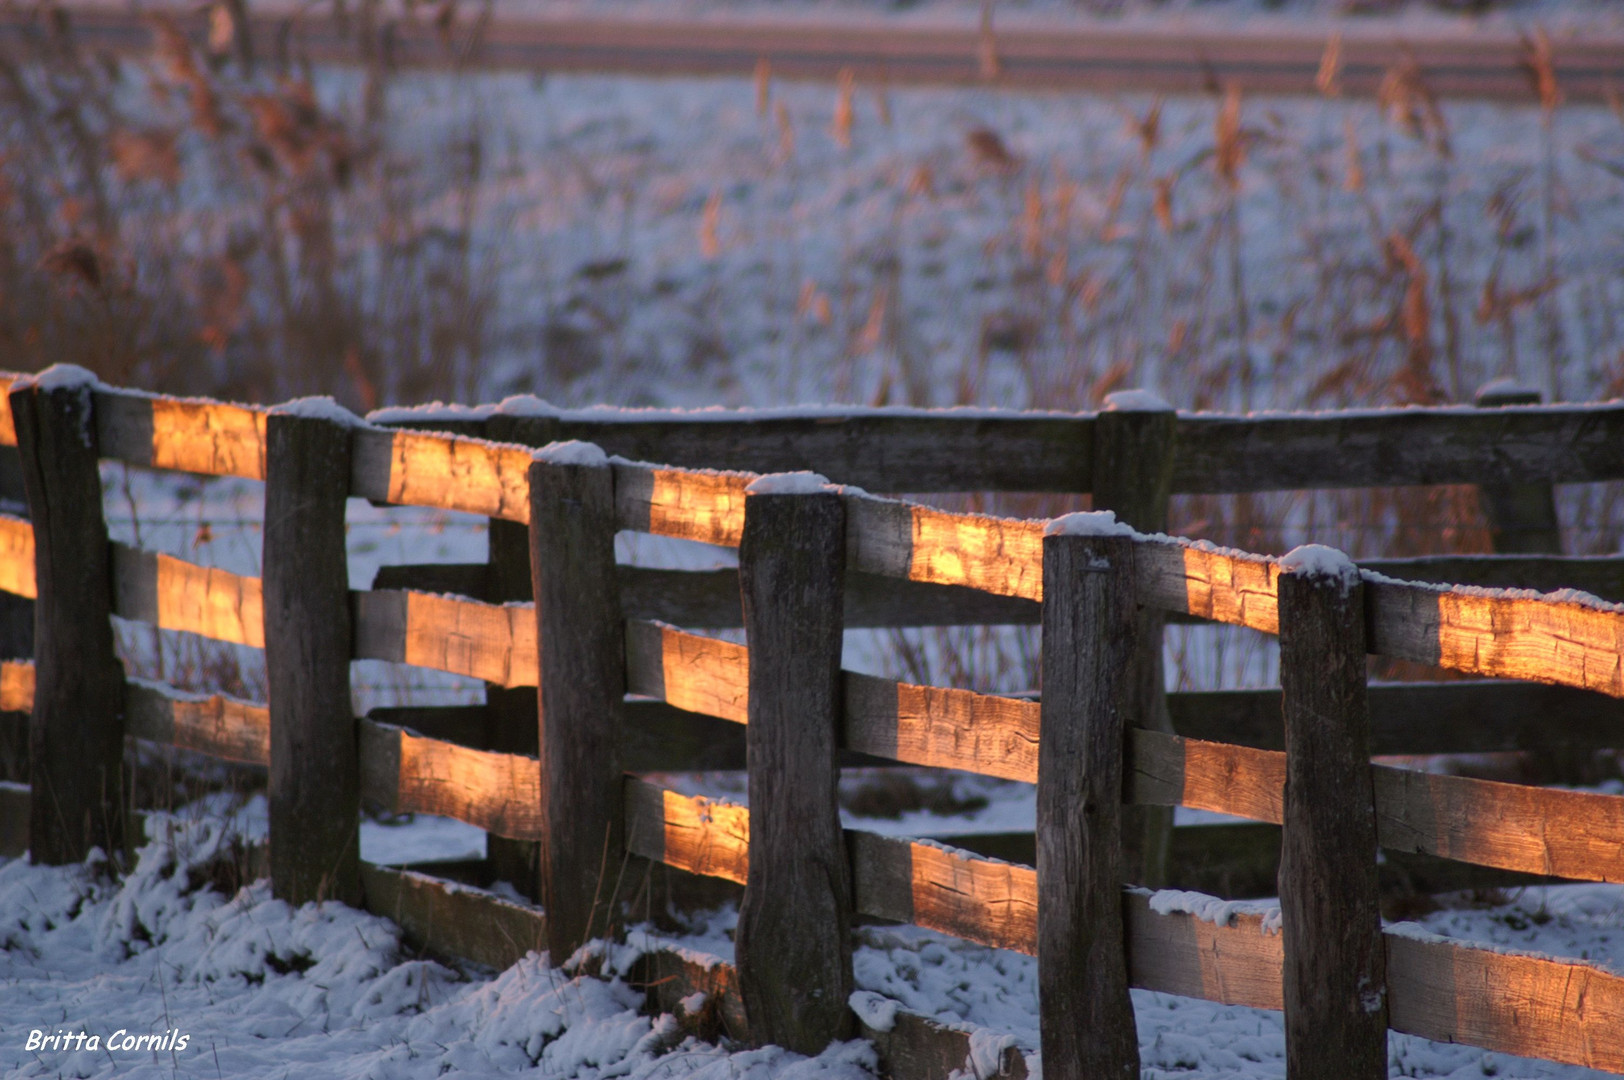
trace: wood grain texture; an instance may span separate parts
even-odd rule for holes
[[[1479,496],[1488,524],[1493,548],[1496,552],[1526,554],[1561,554],[1562,546],[1552,484],[1547,483],[1489,483],[1480,485]],[[1507,406],[1541,404],[1541,392],[1514,388],[1497,387],[1492,383],[1477,392],[1475,403],[1479,408],[1499,408]]]
[[[114,613],[124,618],[142,621],[161,628],[194,633],[217,640],[259,648],[265,647],[262,579],[233,574],[217,568],[200,566],[163,553],[151,553],[114,542],[111,546],[114,590]]]
[[[37,595],[35,576],[35,546],[33,526],[27,519],[0,513],[0,590],[31,599]]]
[[[744,524],[744,489],[757,477],[755,473],[673,469],[644,464],[616,463],[613,467],[615,477],[616,521],[619,528],[731,547],[739,546]]]
[[[1165,879],[1167,837],[1158,834],[1147,841],[1144,821],[1125,836],[1123,807],[1125,730],[1135,722],[1130,707],[1149,705],[1137,692],[1141,615],[1135,600],[1131,537],[1054,535],[1043,540],[1044,575],[1041,731],[1038,753],[1036,816],[1038,989],[1041,1042],[1046,1074],[1065,1078],[1120,1077],[1129,1080],[1139,1075],[1138,1040],[1129,990],[1121,903],[1126,850],[1139,856],[1138,870]],[[1103,459],[1096,443],[1096,465]]]
[[[623,791],[628,852],[697,874],[723,878],[744,885],[747,879],[749,856],[749,815],[747,807],[701,796],[689,797],[635,777],[625,777]]]
[[[1137,729],[1131,733],[1127,798],[1156,805],[1186,806],[1276,824],[1283,821],[1283,790],[1286,773],[1285,753],[1176,737]]]
[[[1135,987],[1233,1005],[1276,1010],[1283,1009],[1282,980],[1284,953],[1282,934],[1265,928],[1260,913],[1234,913],[1222,924],[1185,913],[1157,914],[1150,906],[1151,895],[1143,890],[1130,890],[1124,898],[1131,983]]]
[[[1268,558],[1206,544],[1159,538],[1139,540],[1134,557],[1140,603],[1166,611],[1184,613],[1207,620],[1249,627],[1272,635],[1278,633],[1277,589],[1278,565]]]
[[[364,719],[357,721],[362,798],[393,813],[419,812],[454,818],[503,837],[534,841],[541,835],[539,762],[533,757],[467,748]]]
[[[1392,1028],[1438,1041],[1465,1043],[1513,1055],[1540,1058],[1614,1072],[1624,1072],[1624,977],[1583,962],[1511,955],[1441,940],[1419,940],[1390,931],[1385,935]]]
[[[677,708],[740,723],[747,723],[749,690],[748,649],[742,645],[687,632],[659,624],[633,621],[625,626],[627,691],[663,701]]]
[[[810,494],[748,494],[740,546],[740,584],[748,647],[747,755],[750,826],[749,868],[735,939],[740,985],[754,1040],[812,1055],[852,1030],[847,1002],[854,986],[849,936],[852,914],[850,868],[840,824],[837,751],[842,713],[841,677],[845,515],[842,497],[828,491]]]
[[[1039,605],[1025,599],[995,595],[966,587],[936,585],[847,570],[844,621],[847,628],[971,625],[1035,625],[1039,618]],[[620,570],[622,608],[627,618],[665,622],[688,627],[730,628],[743,626],[737,570],[732,568],[688,571],[621,565]]]
[[[1377,864],[1377,826],[1370,764],[1363,591],[1350,562],[1344,574],[1299,570],[1279,575],[1281,674],[1287,767],[1279,883],[1285,953],[1283,985],[1288,1072],[1312,1080],[1385,1080],[1388,1074],[1387,995]]]
[[[123,757],[123,670],[115,654],[111,617],[112,594],[91,388],[88,384],[43,389],[35,382],[19,382],[10,392],[35,543],[37,596],[35,611],[36,687],[30,730],[30,853],[34,862],[53,865],[82,861],[93,846],[111,852],[122,849],[125,836]]]
[[[361,869],[367,911],[395,921],[410,944],[437,956],[466,959],[500,970],[510,967],[528,953],[546,948],[546,919],[542,909],[510,901],[479,889],[441,880],[422,873],[392,869],[363,862]]]
[[[535,641],[540,644],[538,706],[540,849],[538,857],[540,896],[549,915],[548,938],[551,959],[559,964],[589,938],[607,933],[615,908],[614,881],[606,879],[616,853],[624,848],[623,798],[618,745],[626,683],[626,648],[615,565],[615,474],[608,466],[556,464],[538,459],[529,467],[529,546]]]
[[[345,525],[351,458],[351,427],[323,418],[274,413],[267,423],[263,593],[267,682],[271,727],[269,800],[272,889],[277,898],[296,904],[334,898],[358,907],[362,896],[359,872],[359,770],[350,688],[350,658],[354,654]]]
[[[263,766],[270,764],[270,717],[268,707],[220,695],[204,696],[182,693],[163,686],[131,680],[125,687],[126,731],[128,735],[207,754],[222,759]]]
[[[1037,782],[1039,746],[1039,707],[1036,702],[979,694],[970,691],[908,684],[853,672],[844,672],[843,744],[846,748],[911,764],[958,769],[1030,783]]]
[[[36,679],[36,669],[33,661],[21,661],[9,660],[0,663],[0,712],[30,712],[34,706]]]
[[[1172,482],[1174,492],[1207,493],[1424,484],[1560,483],[1596,481],[1624,477],[1624,406],[1610,404],[1567,409],[1516,407],[1480,410],[1469,408],[1413,408],[1270,416],[1181,415],[1179,422],[1179,453]]]
[[[984,858],[929,842],[882,836],[853,830],[846,834],[852,853],[854,895],[859,913],[923,926],[985,945],[1035,955],[1037,946],[1038,876],[1033,868]]]
[[[101,387],[96,393],[98,439],[104,456],[137,465],[212,475],[264,480],[267,409],[201,399],[175,399],[135,391]]]
[[[1624,698],[1624,611],[1578,599],[1536,594],[1485,595],[1478,592],[1366,578],[1368,639],[1371,652],[1484,676],[1555,683]]]
[[[485,599],[494,603],[533,600],[528,527],[491,517],[488,521],[487,563],[484,576]],[[539,693],[527,688],[509,689],[494,683],[485,684],[488,741],[487,749],[537,758],[539,754]],[[493,879],[510,882],[523,897],[537,902],[541,896],[539,844],[493,834],[487,836],[486,862]]]
[[[379,502],[466,512],[525,524],[529,519],[527,472],[533,456],[528,449],[442,433],[369,427],[357,430],[350,482],[352,494]]]
[[[527,603],[489,604],[460,597],[403,591],[374,591],[355,594],[355,658],[407,663],[482,679],[506,687],[537,686],[535,606]]]
[[[850,493],[846,496],[848,561],[851,568],[865,573],[932,584],[967,587],[998,595],[1037,601],[1042,600],[1042,523],[944,511],[912,503]]]

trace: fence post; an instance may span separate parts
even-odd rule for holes
[[[1520,483],[1516,484],[1484,484],[1479,487],[1495,553],[1506,554],[1562,554],[1560,530],[1554,502],[1554,492],[1551,484]],[[1542,396],[1538,389],[1525,388],[1503,381],[1497,381],[1480,388],[1474,401],[1479,408],[1541,404]]]
[[[1375,811],[1369,758],[1364,595],[1357,569],[1342,553],[1312,544],[1295,550],[1283,558],[1278,583],[1281,672],[1287,765],[1279,888],[1284,932],[1284,1000],[1288,1074],[1296,1080],[1376,1080],[1388,1076],[1385,959],[1379,905]]]
[[[525,688],[509,688],[488,682],[485,690],[488,742],[488,749],[505,753],[535,756],[539,753],[538,693]],[[527,526],[494,518],[489,519],[488,600],[501,603],[532,598],[533,585],[530,579],[530,541]],[[539,899],[539,846],[536,842],[510,839],[492,834],[487,837],[487,864],[495,880],[507,881],[528,898]]]
[[[1166,531],[1176,448],[1177,414],[1169,404],[1144,390],[1127,390],[1107,395],[1104,409],[1096,416],[1092,476],[1092,508],[1115,511],[1117,519],[1144,533]],[[1170,734],[1174,731],[1166,703],[1163,661],[1164,613],[1146,607],[1138,613],[1137,643],[1124,708],[1130,725]],[[1127,806],[1123,810],[1124,873],[1128,881],[1154,888],[1166,885],[1173,815],[1171,806]]]
[[[115,857],[125,846],[123,671],[115,653],[111,617],[110,548],[103,511],[93,404],[94,376],[82,369],[60,364],[35,377],[18,380],[9,393],[35,540],[37,596],[35,604],[36,686],[30,725],[30,853],[34,863],[59,865],[83,860],[93,846]]]
[[[740,554],[741,599],[749,651],[747,748],[750,819],[748,876],[735,939],[740,985],[752,1040],[814,1055],[852,1031],[848,999],[853,988],[850,872],[837,803],[845,546],[845,508],[839,494],[819,489],[810,474],[784,474],[760,479],[747,488]]]
[[[607,931],[612,890],[623,850],[623,792],[616,745],[625,689],[624,628],[619,606],[614,549],[614,477],[607,459],[596,446],[571,442],[552,445],[539,451],[529,470],[531,570],[539,652],[538,725],[542,836],[539,857],[539,892],[545,911],[550,962],[559,966],[594,933]]]
[[[268,702],[271,732],[269,783],[270,865],[273,895],[294,905],[329,899],[359,906],[359,765],[350,677],[353,648],[345,512],[350,483],[353,426],[357,421],[328,400],[314,399],[274,409],[267,419],[263,591]]]
[[[1127,698],[1138,629],[1133,573],[1133,542],[1126,529],[1114,530],[1100,515],[1072,515],[1052,523],[1043,540],[1042,683],[1037,789],[1038,953],[1041,1049],[1045,1076],[1059,1080],[1139,1077],[1138,1040],[1129,989],[1122,906],[1122,810]]]

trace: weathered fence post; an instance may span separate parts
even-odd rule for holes
[[[1503,554],[1562,554],[1562,547],[1552,485],[1537,483],[1482,484],[1480,494],[1489,527],[1494,551]],[[1538,405],[1541,401],[1541,392],[1498,380],[1481,388],[1475,397],[1478,408],[1493,408],[1516,405]]]
[[[1284,934],[1284,999],[1288,1073],[1295,1080],[1375,1080],[1388,1076],[1385,955],[1379,906],[1375,809],[1369,758],[1364,591],[1355,565],[1340,552],[1310,544],[1285,555],[1277,584],[1287,771],[1279,884]]]
[[[1133,571],[1133,542],[1126,527],[1112,526],[1103,515],[1071,515],[1050,524],[1043,541],[1042,682],[1037,789],[1038,951],[1041,1047],[1045,1078],[1065,1079],[1139,1076],[1138,1042],[1129,988],[1122,905],[1122,803],[1127,717],[1124,713],[1138,630]]]
[[[837,804],[845,545],[844,501],[810,473],[762,477],[747,488],[740,556],[741,593],[749,656],[747,747],[750,815],[749,866],[736,937],[740,984],[752,1040],[814,1055],[852,1030],[848,999],[853,988],[850,930],[852,899],[850,873]]]
[[[614,477],[607,459],[595,445],[569,442],[544,447],[530,467],[530,555],[539,652],[538,727],[541,791],[540,896],[545,909],[550,962],[560,966],[594,932],[606,932],[611,894],[623,845],[623,792],[616,745],[625,690],[625,650],[615,565]]]
[[[1092,505],[1095,510],[1113,510],[1119,519],[1142,533],[1166,531],[1176,447],[1177,414],[1170,405],[1144,390],[1129,390],[1108,395],[1095,423],[1092,476]],[[1146,607],[1138,613],[1137,649],[1134,653],[1125,710],[1130,726],[1174,733],[1166,702],[1163,660],[1164,613]],[[1129,806],[1124,808],[1124,873],[1128,881],[1154,888],[1166,885],[1173,815],[1171,807]]]
[[[271,734],[269,789],[270,865],[273,895],[294,905],[333,898],[357,907],[362,899],[359,872],[359,764],[351,689],[352,623],[344,512],[350,486],[353,425],[360,422],[327,399],[310,399],[274,409],[267,419],[263,591],[268,700]]]
[[[9,395],[35,537],[37,597],[35,605],[36,685],[30,725],[30,851],[33,862],[57,865],[83,860],[93,846],[114,856],[122,852],[125,842],[123,756],[124,750],[123,671],[114,651],[109,541],[103,511],[93,399],[94,376],[82,369],[61,365],[15,383]]]
[[[486,705],[488,749],[505,753],[535,756],[539,753],[538,694],[526,688],[508,688],[495,683],[486,683]],[[499,603],[532,598],[533,588],[530,572],[530,540],[527,526],[494,518],[489,520],[488,599]],[[539,899],[539,845],[534,841],[515,840],[490,834],[487,838],[487,863],[495,880],[509,881],[523,896]]]

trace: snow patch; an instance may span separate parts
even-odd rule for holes
[[[556,465],[594,467],[608,467],[610,460],[603,450],[595,444],[578,440],[568,440],[560,442],[553,442],[534,452],[534,459]]]
[[[507,397],[494,407],[494,413],[506,416],[526,418],[557,418],[565,414],[560,409],[549,402],[532,394],[522,394]]]
[[[485,405],[470,406],[458,403],[447,403],[437,400],[429,403],[412,406],[389,406],[373,410],[367,413],[365,418],[369,423],[382,424],[423,421],[448,420],[464,421],[485,419],[500,410],[497,406]]]
[[[269,411],[271,415],[281,415],[324,420],[350,427],[368,427],[366,421],[338,403],[331,396],[312,396],[300,398],[272,407]]]
[[[12,385],[17,386],[31,386],[46,392],[65,389],[90,388],[94,389],[102,385],[98,377],[92,372],[80,366],[66,363],[57,363],[38,373],[21,377]]]
[[[1349,557],[1340,550],[1319,544],[1305,544],[1294,548],[1281,558],[1279,564],[1282,573],[1295,573],[1310,578],[1324,578],[1340,585],[1342,595],[1346,596],[1349,590],[1360,581],[1359,569]]]
[[[1113,510],[1094,511],[1070,513],[1051,520],[1044,526],[1043,536],[1119,536],[1134,537],[1138,535],[1132,527],[1117,520]]]
[[[746,486],[746,495],[782,494],[799,495],[822,493],[831,487],[826,477],[811,471],[795,471],[762,475]]]
[[[890,1032],[894,1027],[899,1003],[881,994],[865,990],[857,990],[850,995],[849,1004],[852,1010],[863,1024],[876,1032]]]
[[[1104,412],[1174,412],[1174,407],[1154,392],[1143,389],[1128,389],[1107,394],[1104,400]]]
[[[1220,927],[1231,927],[1238,916],[1256,916],[1261,918],[1263,932],[1278,932],[1280,924],[1280,908],[1276,905],[1270,905],[1252,901],[1225,900],[1201,893],[1187,890],[1163,889],[1150,894],[1148,903],[1152,911],[1160,915],[1186,914]]]

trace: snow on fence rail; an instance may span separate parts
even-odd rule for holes
[[[0,666],[0,711],[33,710],[36,748],[28,820],[34,857],[61,862],[123,835],[119,814],[84,777],[112,776],[128,735],[270,767],[273,890],[294,902],[320,895],[404,905],[404,921],[443,919],[462,895],[358,862],[353,824],[359,802],[458,817],[490,831],[493,845],[547,843],[535,884],[547,910],[486,912],[510,933],[567,955],[599,921],[604,843],[692,872],[746,883],[735,990],[755,1038],[813,1050],[853,1025],[846,930],[854,913],[904,920],[1039,957],[1045,1073],[1062,1077],[1132,1064],[1130,984],[1286,1011],[1289,1055],[1304,1075],[1371,1075],[1387,1028],[1624,1072],[1624,980],[1594,967],[1382,932],[1375,906],[1377,845],[1544,876],[1624,880],[1624,799],[1374,768],[1368,756],[1418,737],[1392,718],[1371,726],[1371,700],[1418,712],[1449,704],[1469,717],[1454,733],[1474,747],[1516,739],[1519,709],[1579,704],[1590,738],[1605,746],[1621,715],[1582,691],[1624,698],[1624,610],[1584,596],[1414,585],[1322,556],[1274,559],[1117,527],[1102,515],[1047,523],[951,513],[803,478],[762,482],[756,473],[608,461],[592,451],[534,452],[525,446],[581,436],[694,464],[814,467],[875,486],[1094,490],[1099,502],[1133,503],[1115,469],[1150,469],[1140,521],[1172,490],[1478,481],[1503,484],[1624,477],[1624,407],[1409,410],[1302,417],[1175,417],[1133,401],[1092,417],[875,412],[825,415],[492,414],[457,424],[493,438],[371,426],[318,405],[269,410],[119,392],[61,370],[8,385],[0,437],[21,447],[35,521],[0,516],[0,590],[37,598],[38,666]],[[928,843],[841,831],[831,796],[840,751],[1037,783],[1037,869]],[[1125,890],[1122,804],[1191,806],[1284,825],[1281,919],[1187,910],[1177,897]],[[108,542],[99,502],[98,457],[267,482],[266,576],[245,577]],[[1046,693],[1036,701],[896,682],[839,670],[841,627],[971,618],[1042,624]],[[1171,696],[1172,711],[1213,739],[1133,727],[1137,638],[1161,625],[1140,610],[1232,623],[1282,636],[1282,693],[1229,695],[1225,723],[1200,718],[1212,695]],[[346,497],[480,513],[492,518],[492,566],[438,568],[480,598],[413,590],[410,567],[352,593],[341,538]],[[113,614],[268,651],[270,705],[183,694],[119,675],[107,623]],[[349,715],[350,658],[415,663],[486,680],[492,716],[523,702],[505,690],[540,686],[528,741],[449,713],[421,716],[458,739]],[[748,809],[682,796],[621,772],[638,728],[673,737],[705,717],[743,725],[756,804]],[[740,569],[700,573],[615,568],[612,539],[623,528],[740,548]],[[1554,686],[1364,688],[1366,652]],[[745,626],[749,647],[681,630],[670,622]],[[462,947],[502,956],[500,946],[463,934]],[[1129,1037],[1079,1042],[1089,1026]]]

